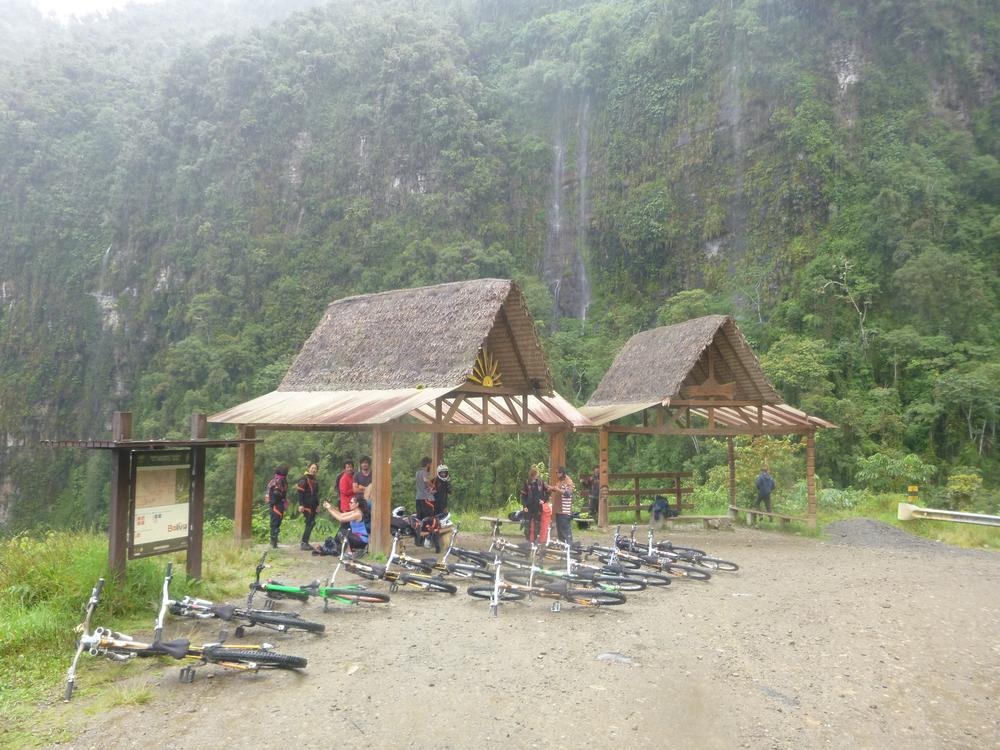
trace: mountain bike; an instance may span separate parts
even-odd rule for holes
[[[733,562],[710,556],[706,552],[692,548],[676,546],[669,541],[654,543],[652,526],[648,530],[647,545],[639,545],[635,540],[635,534],[636,524],[633,524],[629,540],[622,539],[618,541],[621,548],[642,555],[655,555],[668,558],[682,564],[689,564],[696,567],[701,567],[714,571],[734,572],[739,570],[739,565]]]
[[[172,577],[172,564],[168,563],[163,586],[160,610],[155,622],[152,643],[138,641],[132,636],[99,626],[91,634],[90,625],[105,579],[100,578],[92,591],[86,606],[84,621],[76,629],[80,634],[75,655],[68,671],[64,700],[69,702],[74,691],[78,661],[84,650],[92,656],[104,656],[115,661],[127,661],[138,658],[166,656],[178,660],[187,660],[195,663],[182,668],[179,675],[182,682],[193,682],[196,667],[211,663],[234,670],[255,672],[264,668],[300,669],[306,667],[308,659],[274,652],[271,644],[254,644],[224,645],[221,641],[194,646],[186,639],[162,641],[163,623],[169,604],[169,584]]]
[[[681,564],[656,554],[640,554],[623,551],[619,548],[620,526],[615,533],[614,540],[609,551],[605,552],[609,548],[592,547],[596,552],[597,558],[606,564],[630,567],[633,572],[643,568],[649,568],[656,572],[662,573],[691,580],[708,581],[711,577],[711,572],[688,565]]]
[[[325,624],[302,620],[298,613],[286,612],[278,613],[266,610],[250,609],[242,609],[230,604],[218,605],[210,601],[185,596],[182,600],[171,600],[168,607],[171,614],[199,619],[217,618],[226,621],[239,620],[245,622],[236,627],[234,633],[238,637],[243,637],[246,628],[260,626],[283,632],[294,629],[300,629],[309,632],[320,633],[325,631]]]
[[[484,556],[480,553],[459,548],[455,544],[461,525],[455,521],[448,547],[440,560],[429,558],[422,561],[430,567],[429,572],[435,570],[439,572],[461,578],[487,580],[493,580],[493,574],[487,568],[489,564]],[[450,556],[454,555],[460,557],[464,554],[469,554],[471,561],[454,563],[448,562]]]
[[[318,580],[302,586],[287,585],[275,580],[270,580],[260,583],[261,572],[268,566],[264,563],[268,552],[265,551],[257,565],[255,582],[251,583],[246,606],[251,609],[255,593],[263,592],[269,601],[284,599],[290,599],[306,603],[312,597],[323,598],[325,609],[330,601],[348,604],[357,604],[366,603],[371,604],[386,603],[390,602],[390,596],[383,593],[370,591],[359,585],[351,585],[335,587],[331,585],[322,586]]]
[[[495,566],[494,583],[485,585],[475,585],[468,587],[467,594],[475,598],[489,600],[491,615],[497,616],[500,603],[508,601],[515,601],[534,596],[559,600],[553,603],[552,611],[559,611],[561,600],[584,606],[605,606],[623,604],[626,600],[624,594],[596,589],[571,588],[565,581],[541,584],[520,583],[504,579],[501,572],[502,565]]]
[[[363,578],[370,580],[383,580],[389,583],[391,592],[395,592],[399,587],[404,586],[430,591],[453,594],[457,593],[457,587],[445,581],[441,577],[409,572],[402,572],[392,567],[397,555],[399,532],[393,534],[393,541],[387,563],[383,565],[355,559],[345,548],[342,552],[340,564],[347,570]]]

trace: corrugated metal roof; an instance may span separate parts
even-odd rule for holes
[[[603,425],[651,407],[659,405],[659,400],[651,402],[613,404],[597,406],[585,405],[580,410],[590,421],[597,425]]]
[[[275,391],[208,417],[210,423],[250,425],[260,427],[347,427],[384,424],[408,415],[428,424],[435,422],[435,400],[452,395],[444,404],[446,411],[461,394],[450,388],[405,389],[366,391]],[[487,432],[490,425],[520,425],[523,415],[522,396],[509,396],[486,394],[466,394],[451,414],[449,424],[482,425]],[[581,412],[557,393],[550,396],[527,396],[528,426],[543,425],[569,425],[575,427],[589,427],[594,425]],[[483,425],[482,402],[484,395],[488,398],[487,425]]]
[[[450,392],[452,388],[409,388],[405,389],[358,391],[275,391],[208,417],[208,422],[262,426],[275,425],[331,427],[382,424],[405,415],[417,408]]]

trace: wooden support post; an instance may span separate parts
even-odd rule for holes
[[[634,477],[634,510],[636,523],[641,522],[640,487],[640,481],[638,477]]]
[[[445,463],[444,456],[444,433],[432,433],[432,450],[431,454],[432,460],[432,473],[436,471],[437,466]]]
[[[109,535],[108,564],[110,576],[121,581],[125,581],[126,573],[129,498],[131,481],[131,450],[116,447],[112,452],[111,479],[111,495],[109,513]],[[132,416],[130,412],[114,412],[112,423],[112,440],[117,441],[129,440],[132,436]]]
[[[599,432],[599,477],[600,493],[599,498],[598,521],[599,527],[604,528],[608,526],[608,488],[609,490],[608,442],[609,432],[602,427]]]
[[[199,580],[202,576],[204,514],[205,466],[206,449],[202,446],[193,446],[191,450],[191,493],[189,513],[188,545],[186,571],[189,578]],[[194,413],[191,419],[191,438],[194,440],[207,438],[207,415]]]
[[[807,523],[810,528],[816,528],[817,524],[816,490],[815,483],[815,430],[808,432],[806,439],[806,459],[807,481]]]
[[[391,530],[390,526],[392,477],[391,470],[393,433],[389,429],[375,427],[372,434],[372,457],[371,526],[370,549],[374,552],[384,554],[389,552],[391,545]]]
[[[728,435],[727,440],[728,466],[729,468],[729,503],[730,507],[736,507],[736,472],[735,461],[734,438]],[[729,515],[734,519],[738,516],[736,511],[730,510]]]
[[[250,442],[240,444],[237,450],[236,482],[234,516],[234,535],[237,542],[242,543],[248,543],[252,541],[252,516],[253,512],[255,444]],[[250,440],[256,438],[256,431],[254,427],[240,425],[238,429],[240,439]]]
[[[566,432],[564,431],[550,433],[550,459],[549,482],[553,486],[558,480],[558,467],[565,466],[566,458]],[[555,505],[558,500],[553,496],[550,501]],[[553,514],[556,509],[554,506]]]
[[[676,508],[678,515],[683,513],[682,505],[683,493],[682,494],[681,480],[680,476],[675,475],[673,478],[674,482],[674,492],[676,500]]]

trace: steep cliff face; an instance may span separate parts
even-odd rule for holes
[[[1000,146],[997,10],[985,3],[795,2],[440,0],[401,2],[335,2],[247,32],[271,6],[237,16],[230,35],[192,34],[178,46],[153,21],[179,8],[185,30],[219,14],[193,12],[199,3],[129,10],[111,19],[55,29],[28,12],[0,30],[0,49],[12,49],[25,24],[39,24],[34,46],[0,58],[0,505],[25,521],[46,508],[54,523],[74,517],[71,502],[95,470],[74,456],[38,452],[41,437],[99,435],[116,407],[134,411],[137,435],[182,434],[191,410],[210,411],[271,388],[329,300],[346,294],[481,276],[518,277],[546,330],[584,338],[553,338],[554,356],[567,358],[566,374],[581,370],[572,347],[615,341],[675,313],[667,303],[680,291],[699,289],[705,303],[690,312],[727,311],[748,318],[755,341],[765,348],[787,334],[828,342],[838,353],[817,408],[834,409],[833,398],[887,383],[877,344],[848,352],[838,342],[855,339],[857,312],[828,290],[848,267],[882,332],[912,325],[925,352],[939,334],[956,346],[962,330],[973,331],[963,367],[996,342],[969,322],[969,300],[982,298],[979,321],[993,320],[995,293],[968,294],[928,316],[897,301],[923,299],[920,271],[942,254],[994,281]],[[949,435],[952,404],[918,409],[927,424],[904,436],[914,450],[961,452]],[[934,398],[932,385],[903,380],[899,408]],[[91,510],[100,514],[99,488],[91,488]],[[864,372],[864,383],[847,384],[850,372]],[[583,380],[564,390],[585,395]]]

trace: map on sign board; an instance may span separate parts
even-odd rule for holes
[[[133,457],[133,492],[130,557],[136,558],[185,549],[188,543],[191,471],[191,456],[189,451],[156,451],[152,452],[134,452]]]

